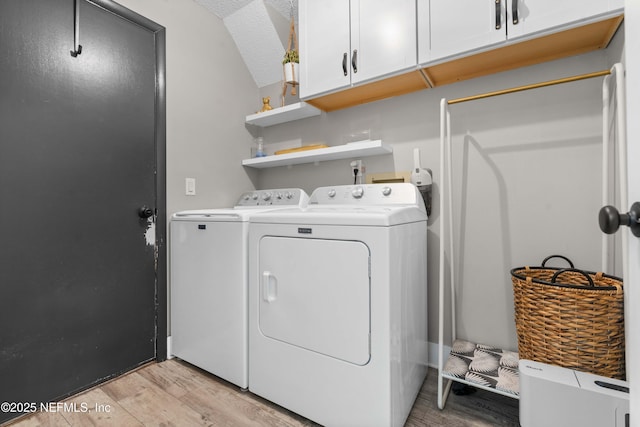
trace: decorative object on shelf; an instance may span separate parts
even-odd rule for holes
[[[263,137],[258,137],[254,139],[254,141],[257,146],[256,150],[255,157],[266,157],[266,155],[264,151],[264,147],[263,143],[264,143]]]
[[[263,97],[262,99],[263,105],[261,109],[256,113],[260,113],[272,110],[273,108],[270,104],[270,97]]]
[[[287,48],[282,62],[283,66],[283,79],[282,100],[281,105],[285,107],[285,98],[289,83],[292,87],[290,95],[294,96],[298,93],[296,88],[299,83],[299,60],[297,35],[295,30],[294,19],[293,3],[291,0],[290,28]]]
[[[297,50],[287,50],[285,53],[282,63],[283,63],[284,78],[285,84],[290,84],[293,86],[292,91],[292,95],[295,95],[295,87],[299,82],[299,55]]]
[[[274,154],[277,155],[292,153],[323,148],[327,148],[329,147],[325,144],[311,144],[307,145],[298,147],[279,150],[275,151]]]

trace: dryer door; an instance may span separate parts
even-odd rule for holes
[[[260,289],[259,296],[259,327],[264,336],[308,350],[359,365],[367,364],[370,357],[370,255],[368,247],[363,242],[320,239],[311,239],[267,236],[260,239],[259,256]]]

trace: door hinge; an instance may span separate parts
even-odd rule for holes
[[[158,242],[156,239],[156,243],[154,246],[154,270],[156,273],[157,275],[158,269],[158,265],[159,251],[159,247]]]

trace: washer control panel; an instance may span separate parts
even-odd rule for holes
[[[287,188],[285,189],[272,189],[258,190],[247,192],[241,195],[235,206],[238,207],[265,206],[306,206],[309,199],[309,197],[304,190],[297,188]]]
[[[345,185],[340,186],[320,187],[313,192],[310,198],[309,204],[313,205],[320,204],[348,204],[381,205],[407,205],[416,204],[421,200],[418,196],[418,190],[413,184],[407,183],[387,183],[383,184]]]

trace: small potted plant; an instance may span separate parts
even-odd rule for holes
[[[294,50],[288,50],[286,51],[282,62],[284,71],[285,78],[285,82],[289,84],[297,84],[299,81],[299,56],[297,50],[293,49]]]

